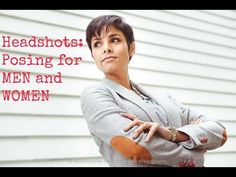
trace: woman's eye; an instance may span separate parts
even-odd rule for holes
[[[95,42],[93,45],[94,48],[98,47],[102,44],[99,42]]]
[[[119,42],[119,39],[115,38],[114,38],[113,37],[112,42],[116,42],[114,43]]]

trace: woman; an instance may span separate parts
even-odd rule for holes
[[[121,17],[114,15],[105,15],[98,17],[91,21],[86,30],[86,41],[97,66],[104,74],[105,78],[97,85],[90,86],[83,91],[81,97],[81,108],[88,125],[90,132],[93,136],[101,154],[110,166],[143,166],[200,167],[204,166],[204,153],[208,150],[215,149],[223,145],[227,139],[226,131],[223,125],[217,121],[206,116],[198,113],[180,103],[169,96],[164,95],[154,94],[146,90],[138,84],[136,84],[130,80],[128,72],[128,64],[135,52],[135,42],[132,29]]]

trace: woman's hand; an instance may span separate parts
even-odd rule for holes
[[[129,124],[125,129],[124,127],[124,131],[128,131],[129,130],[133,127],[135,126],[139,126],[134,132],[133,137],[131,138],[135,139],[143,132],[148,132],[148,133],[145,139],[145,142],[148,143],[153,136],[154,134],[158,132],[158,129],[162,126],[159,123],[155,122],[145,122],[140,120],[134,115],[126,113],[120,113],[120,115],[133,121]]]
[[[140,126],[134,131],[133,138],[133,139],[137,138],[142,132],[148,132],[146,139],[145,137],[145,142],[148,143],[155,133],[161,138],[165,139],[169,141],[170,141],[171,137],[172,137],[171,132],[168,128],[161,125],[157,122],[145,122],[140,120],[134,115],[126,113],[120,113],[120,115],[133,121],[125,128],[124,127],[124,131],[128,131],[129,130],[133,127],[136,126]],[[189,136],[186,134],[182,132],[177,131],[175,143],[183,142],[189,140]],[[193,124],[199,124],[203,122],[203,121],[198,119],[191,122]]]

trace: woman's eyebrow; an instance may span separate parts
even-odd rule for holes
[[[103,38],[101,37],[95,37],[91,40],[94,41],[101,40]]]
[[[92,43],[94,41],[98,41],[102,39],[104,37],[95,37],[92,39]],[[108,37],[110,38],[116,36],[121,36],[121,35],[116,33],[114,34],[110,34]]]
[[[110,35],[109,36],[109,37],[120,36],[120,34],[112,34]]]

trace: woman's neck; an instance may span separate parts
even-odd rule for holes
[[[128,74],[119,76],[115,75],[110,75],[108,74],[104,76],[106,77],[106,78],[111,80],[119,84],[128,89],[132,90],[131,88],[130,79],[129,81],[129,76]]]

